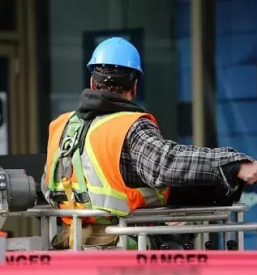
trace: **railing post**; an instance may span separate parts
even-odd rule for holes
[[[127,235],[122,235],[118,237],[120,238],[119,239],[121,247],[123,250],[127,250],[128,240],[128,239]],[[119,226],[122,227],[126,227],[127,225],[127,223],[125,219],[123,218],[119,218]]]
[[[41,226],[41,230],[42,246],[43,250],[49,250],[50,246],[50,242],[49,229],[49,217],[47,217],[43,216],[42,218],[41,216],[40,222]]]
[[[242,231],[238,231],[237,234],[238,250],[244,250],[244,232]],[[243,223],[244,215],[244,213],[242,212],[237,212],[236,215],[236,222],[239,223]]]
[[[77,217],[75,214],[73,217],[73,249],[74,251],[78,251],[82,250],[82,221],[81,217]]]
[[[227,240],[228,242],[231,238],[231,232],[223,232],[223,242],[224,250],[227,250]],[[229,218],[223,221],[223,224],[226,225],[230,223],[231,220],[230,216],[231,218],[231,212]]]
[[[141,251],[147,250],[147,234],[143,233],[140,233],[138,236],[138,250]]]
[[[51,242],[53,238],[57,233],[57,218],[55,216],[51,216],[50,218],[49,216],[49,234],[50,248],[51,246]]]

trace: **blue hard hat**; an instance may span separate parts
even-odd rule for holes
[[[120,66],[137,70],[141,77],[143,73],[141,66],[141,62],[139,53],[135,47],[125,39],[118,37],[114,37],[106,40],[99,44],[94,51],[92,55],[91,59],[87,65],[88,68],[92,73],[95,65],[109,65]]]

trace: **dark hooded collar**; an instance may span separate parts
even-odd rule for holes
[[[117,94],[107,91],[102,91],[86,89],[82,92],[80,99],[76,112],[79,117],[85,120],[92,120],[97,116],[115,113],[124,111],[131,112],[146,112],[134,103],[128,100]]]

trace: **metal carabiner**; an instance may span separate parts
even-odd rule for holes
[[[74,137],[70,137],[68,136],[64,138],[60,147],[61,152],[61,156],[68,156],[75,146],[77,140],[78,132],[77,130],[74,135]],[[68,150],[67,148],[68,146]]]

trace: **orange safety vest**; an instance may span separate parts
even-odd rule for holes
[[[166,205],[168,197],[170,192],[170,188],[162,188],[156,189],[148,187],[140,188],[131,188],[126,186],[120,172],[120,158],[124,141],[128,132],[131,127],[139,118],[144,117],[149,119],[156,124],[156,121],[152,115],[146,113],[130,112],[120,112],[114,114],[97,117],[91,124],[87,133],[83,150],[81,157],[81,164],[83,168],[85,184],[90,198],[90,205],[76,203],[75,208],[90,208],[108,211],[117,216],[125,216],[136,209],[148,207],[158,207]],[[64,130],[70,119],[72,113],[67,113],[62,115],[50,124],[49,138],[47,152],[46,175],[46,183],[49,184],[54,177],[50,174],[55,172],[52,168],[53,160],[57,151],[60,147],[60,143]],[[61,202],[58,206],[62,209],[70,207],[66,202]],[[71,180],[72,184],[78,182],[73,169]],[[98,222],[96,218],[86,218],[84,221],[91,223]],[[71,224],[71,218],[63,218],[64,223]]]

